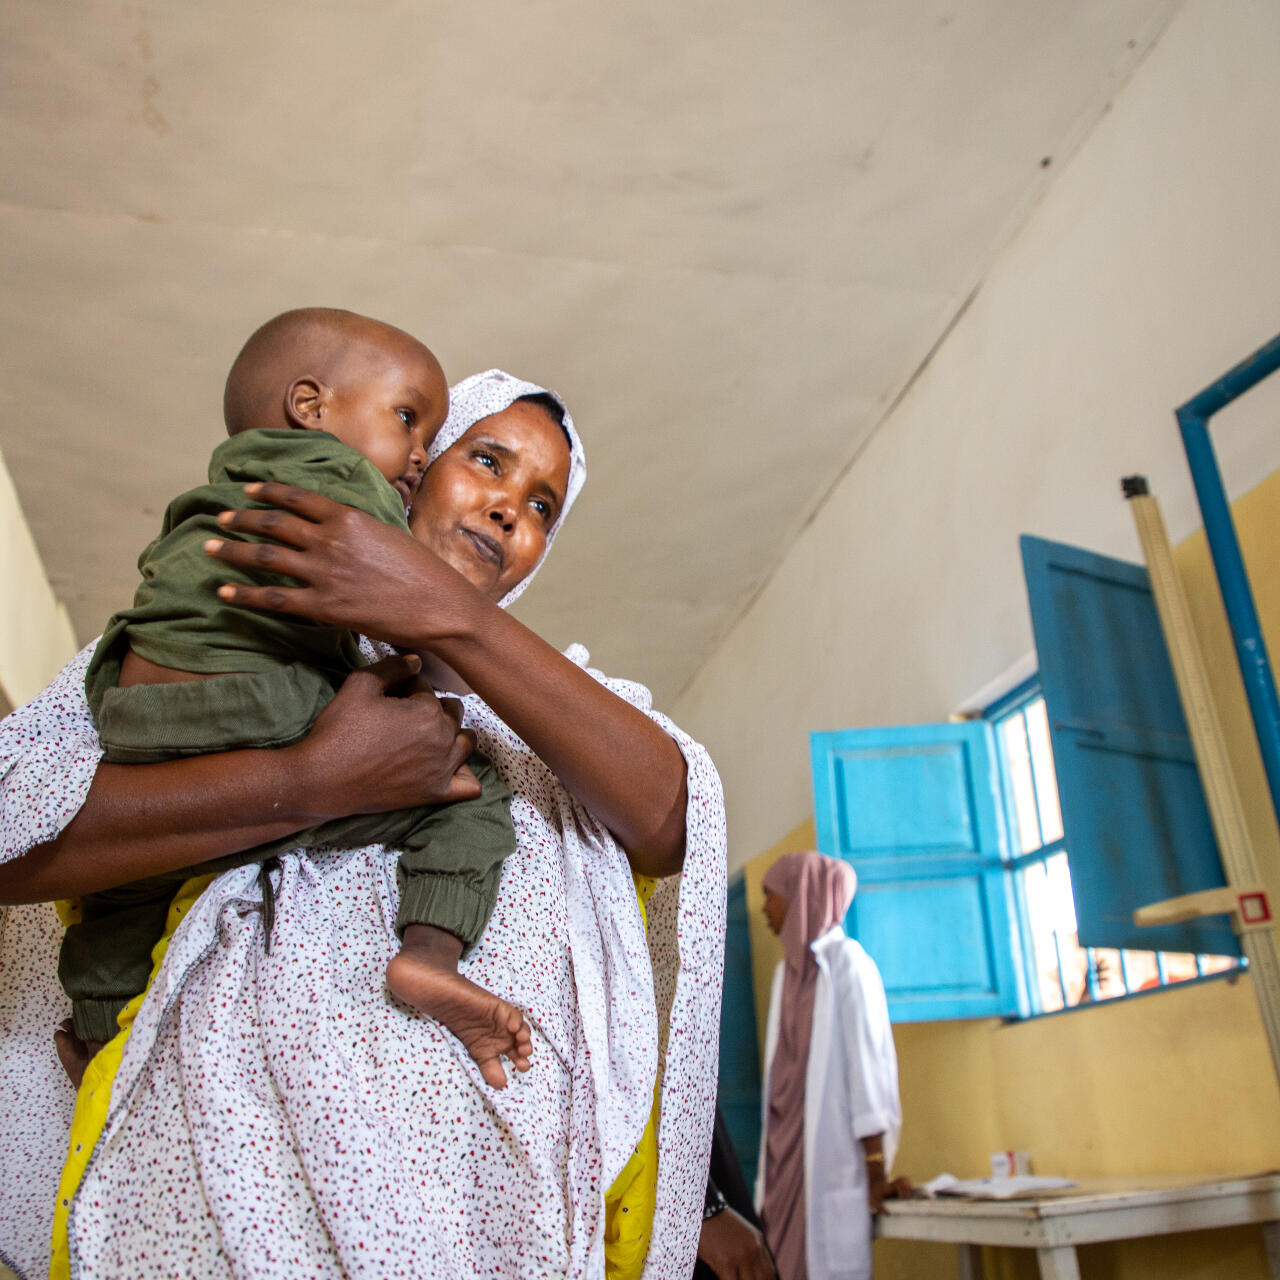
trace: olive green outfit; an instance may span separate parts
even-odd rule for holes
[[[325,432],[283,429],[246,431],[220,444],[210,459],[209,484],[184,493],[168,506],[160,534],[139,557],[142,579],[132,608],[110,619],[86,673],[86,692],[108,763],[144,763],[247,747],[280,747],[301,740],[348,673],[364,664],[354,634],[308,621],[229,607],[215,592],[223,582],[290,581],[278,576],[244,572],[207,556],[201,547],[208,538],[227,536],[215,519],[225,509],[249,506],[242,485],[266,479],[301,486],[360,509],[409,534],[401,497],[364,456]],[[180,884],[192,875],[266,860],[287,849],[320,845],[352,848],[380,842],[400,851],[398,931],[412,924],[434,924],[461,939],[466,950],[481,936],[493,908],[503,861],[515,844],[509,809],[510,793],[483,755],[468,760],[483,787],[477,800],[338,819],[243,853],[83,897],[80,921],[67,929],[58,974],[73,1003],[74,1028],[84,1039],[105,1040],[114,1037],[116,1014],[148,981],[151,949],[161,935],[170,901]],[[116,687],[127,649],[158,665],[220,678]]]

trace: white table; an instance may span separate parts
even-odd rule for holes
[[[1178,1177],[1079,1179],[1080,1186],[1034,1197],[1002,1201],[983,1201],[948,1198],[890,1201],[876,1223],[880,1237],[955,1243],[960,1247],[960,1280],[982,1280],[981,1245],[1036,1249],[1042,1280],[1079,1280],[1076,1245],[1248,1224],[1261,1224],[1272,1278],[1280,1280],[1280,1173],[1255,1175],[1205,1175]]]

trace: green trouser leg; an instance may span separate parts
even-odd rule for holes
[[[169,906],[180,884],[188,878],[186,872],[147,879],[81,898],[81,920],[67,928],[59,958],[59,978],[72,1000],[74,1032],[82,1039],[105,1042],[117,1035],[116,1015],[146,985],[152,965],[151,951],[163,933]]]
[[[459,937],[466,952],[480,937],[492,912],[503,863],[516,844],[509,811],[510,793],[489,761],[477,753],[468,762],[482,784],[482,796],[470,801],[341,818],[241,853],[81,899],[82,921],[66,930],[58,976],[73,1001],[73,1021],[83,1039],[106,1040],[115,1034],[115,1015],[144,988],[151,969],[150,952],[162,934],[170,899],[188,877],[264,861],[287,850],[327,845],[342,849],[380,843],[399,851],[398,878],[402,895],[396,928],[401,934],[409,924],[431,924]],[[140,762],[300,739],[333,695],[332,686],[316,671],[296,664],[276,672],[227,675],[208,680],[112,689],[104,699],[101,732],[108,761]],[[262,886],[268,909],[271,905],[269,880]]]
[[[401,897],[396,926],[399,933],[412,924],[430,924],[445,930],[461,940],[465,954],[481,936],[492,912],[505,859],[516,846],[510,815],[510,793],[490,761],[476,752],[467,762],[483,786],[480,798],[451,804],[341,819],[315,828],[292,841],[292,846],[327,844],[346,847],[378,842],[399,850],[398,875]]]

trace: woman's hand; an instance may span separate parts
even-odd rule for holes
[[[428,549],[376,519],[311,492],[273,482],[246,486],[251,498],[270,507],[226,512],[218,519],[230,531],[275,541],[210,540],[205,549],[215,558],[243,568],[287,576],[301,582],[300,587],[225,585],[219,592],[231,604],[299,615],[434,655],[454,671],[555,772],[574,797],[610,828],[639,874],[663,877],[678,872],[683,864],[687,797],[685,761],[677,745],[663,730],[482,595],[471,583]]]
[[[889,1180],[886,1173],[886,1163],[883,1145],[883,1134],[874,1134],[861,1139],[866,1165],[868,1204],[872,1215],[880,1214],[887,1199],[908,1198],[915,1192],[909,1178],[901,1177]]]
[[[36,902],[77,896],[230,855],[284,837],[333,817],[478,796],[479,784],[463,764],[475,745],[472,733],[458,728],[459,703],[438,701],[431,693],[393,694],[414,678],[420,664],[416,657],[393,657],[351,674],[302,742],[282,749],[245,749],[152,764],[100,765],[83,806],[61,835],[0,866],[0,903]]]
[[[719,1280],[777,1280],[777,1273],[761,1232],[730,1207],[704,1221],[700,1232],[697,1255],[715,1274]]]
[[[873,1216],[882,1212],[886,1199],[909,1198],[914,1194],[914,1188],[909,1178],[900,1176],[891,1180],[886,1178],[883,1163],[868,1164],[868,1205]]]
[[[298,615],[408,648],[429,648],[435,623],[450,617],[448,601],[437,598],[452,592],[477,594],[467,581],[416,540],[367,514],[310,491],[273,482],[246,485],[248,497],[270,506],[224,512],[218,520],[229,532],[272,541],[210,540],[204,548],[212,557],[247,570],[289,576],[300,586],[227,584],[218,591],[231,604]]]
[[[429,689],[414,691],[410,687],[422,663],[415,655],[391,657],[350,674],[331,703],[319,715],[305,739],[284,751],[294,754],[294,774],[305,791],[304,805],[323,820],[478,797],[481,785],[464,763],[475,748],[475,734],[459,728],[462,706],[456,699],[438,699]]]

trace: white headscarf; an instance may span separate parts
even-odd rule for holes
[[[476,423],[509,407],[519,398],[540,394],[549,395],[563,410],[563,427],[570,443],[571,462],[566,490],[560,511],[548,531],[542,555],[527,575],[510,589],[497,604],[506,609],[520,596],[543,563],[555,537],[586,479],[585,454],[571,416],[562,398],[554,391],[517,378],[498,369],[491,369],[463,379],[451,388],[449,413],[428,451],[428,467],[432,464]]]

